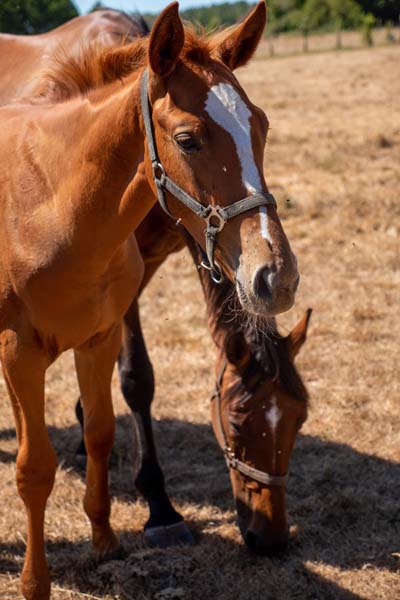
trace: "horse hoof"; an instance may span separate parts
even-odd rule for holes
[[[107,532],[101,532],[93,531],[93,545],[95,554],[98,559],[105,560],[118,559],[123,558],[123,550],[118,537],[110,528]]]
[[[23,571],[21,577],[21,590],[23,595],[25,599],[30,600],[50,600],[50,580],[48,575],[36,579],[32,575],[32,573]]]
[[[98,560],[102,562],[105,561],[122,560],[126,558],[127,554],[122,545],[118,545],[117,547],[102,551],[96,550],[95,553]]]
[[[150,546],[164,548],[176,545],[195,545],[195,540],[189,528],[183,520],[179,522],[165,526],[150,527],[144,530],[144,537]]]

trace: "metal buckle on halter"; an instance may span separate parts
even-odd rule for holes
[[[217,227],[216,233],[221,231],[225,225],[227,221],[220,213],[221,207],[219,206],[213,206],[211,205],[208,207],[209,211],[206,217],[204,217],[207,225],[207,229],[211,227]],[[216,219],[218,220],[217,224],[210,219]]]
[[[162,164],[158,161],[153,161],[152,164],[153,179],[157,187],[163,188],[164,186],[166,174],[165,170]]]
[[[228,466],[235,468],[235,463],[236,459],[235,455],[233,451],[229,445],[225,444],[223,451]]]

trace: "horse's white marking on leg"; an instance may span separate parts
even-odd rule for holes
[[[276,462],[276,432],[277,426],[281,418],[282,414],[281,410],[278,408],[276,396],[272,396],[271,401],[271,406],[265,413],[265,418],[271,429],[272,439],[272,469],[275,470]]]

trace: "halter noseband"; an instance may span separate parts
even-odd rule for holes
[[[214,206],[210,204],[206,207],[188,194],[172,180],[168,177],[163,166],[158,157],[155,141],[153,128],[151,108],[148,93],[148,69],[144,70],[141,80],[141,106],[149,153],[152,165],[153,176],[159,202],[164,211],[171,217],[175,218],[170,212],[166,203],[165,190],[170,193],[197,216],[205,220],[206,224],[205,234],[206,244],[206,256],[200,265],[209,270],[214,283],[222,283],[223,275],[220,267],[214,258],[214,253],[218,234],[229,220],[254,208],[267,205],[277,206],[276,201],[273,195],[262,191],[242,199],[226,207]]]
[[[216,388],[210,400],[216,400],[217,404],[217,424],[220,435],[224,445],[222,449],[223,451],[228,468],[234,469],[253,480],[268,486],[276,486],[285,487],[288,475],[272,475],[268,473],[252,467],[236,458],[234,452],[228,443],[222,420],[221,407],[221,387],[223,378],[228,364],[228,360],[225,360],[222,367],[216,382]]]

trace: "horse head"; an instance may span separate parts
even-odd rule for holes
[[[212,420],[215,433],[220,445],[223,449],[230,469],[230,476],[237,509],[238,522],[244,541],[254,553],[263,554],[279,551],[286,546],[288,538],[285,483],[292,451],[297,433],[307,417],[307,392],[294,365],[294,359],[305,340],[311,309],[287,337],[282,337],[276,332],[267,340],[254,340],[248,344],[243,335],[235,333],[228,337],[225,344],[226,359],[222,360],[212,407]]]
[[[172,3],[160,14],[153,26],[148,45],[148,66],[146,74],[148,117],[143,119],[147,144],[145,148],[145,169],[148,180],[164,207],[175,219],[179,219],[205,252],[204,265],[218,278],[223,272],[234,283],[242,308],[249,313],[266,317],[288,310],[293,304],[299,278],[296,261],[277,214],[275,200],[268,190],[263,168],[263,158],[269,121],[263,111],[251,102],[234,74],[234,70],[246,64],[254,54],[262,35],[266,20],[266,6],[262,0],[242,23],[224,32],[207,37],[197,35],[192,29],[183,26],[178,14],[178,3]]]

